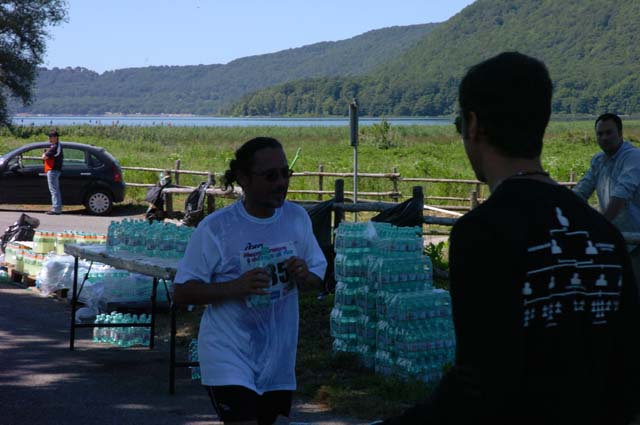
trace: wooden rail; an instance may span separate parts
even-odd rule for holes
[[[471,210],[484,201],[483,193],[489,193],[485,184],[477,180],[467,179],[455,179],[416,177],[403,177],[395,167],[391,173],[358,173],[358,178],[388,180],[391,184],[392,190],[383,191],[365,192],[357,191],[360,196],[388,199],[396,203],[405,198],[399,188],[400,183],[452,184],[470,186],[469,197],[424,195],[424,200],[436,207],[454,212],[459,211],[465,212]],[[157,173],[168,171],[173,177],[173,183],[177,186],[164,190],[167,194],[166,205],[167,211],[173,211],[173,194],[189,194],[196,187],[190,186],[180,186],[180,175],[204,176],[208,182],[215,184],[217,178],[222,177],[222,174],[209,171],[186,170],[181,168],[180,160],[175,160],[174,168],[170,169],[147,167],[135,167],[123,166],[121,169],[138,172],[153,172]],[[317,177],[317,189],[298,189],[294,187],[289,190],[289,194],[309,195],[310,198],[303,201],[321,201],[333,195],[335,191],[325,189],[326,178],[338,179],[343,178],[350,178],[354,175],[350,172],[328,172],[324,170],[324,165],[320,164],[317,171],[301,171],[293,173],[293,177]],[[213,197],[236,198],[241,195],[241,190],[237,189],[232,193],[225,194],[210,188],[207,192],[210,203],[209,210],[213,209]],[[155,184],[133,182],[128,179],[127,185],[131,187],[149,188]],[[575,173],[572,172],[568,181],[558,183],[570,188],[575,186]],[[354,191],[344,191],[344,196],[354,196]],[[440,203],[442,201],[450,202],[448,204]]]

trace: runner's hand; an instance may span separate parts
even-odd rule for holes
[[[270,293],[264,289],[269,287],[270,275],[268,269],[264,268],[256,268],[246,272],[237,279],[237,283],[234,285],[235,289],[240,296],[245,296],[254,294],[261,295],[266,295]]]
[[[289,277],[295,281],[301,283],[305,283],[310,273],[308,267],[306,263],[302,258],[296,257],[291,257],[285,261],[284,265]]]

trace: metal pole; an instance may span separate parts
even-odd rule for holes
[[[353,170],[353,194],[354,192],[353,204],[357,203],[358,195],[358,122],[358,109],[357,100],[354,98],[349,107],[350,129],[350,145],[354,147]],[[357,221],[357,213],[354,213],[354,221]]]
[[[170,308],[171,316],[170,353],[170,364],[169,387],[169,391],[171,395],[175,394],[175,378],[176,356],[176,313],[177,307],[172,300]]]
[[[69,347],[72,352],[74,350],[75,332],[75,319],[77,304],[77,293],[78,271],[78,266],[79,260],[77,255],[74,259],[74,263],[73,286],[71,296],[71,312],[70,335],[70,345]]]
[[[158,278],[154,275],[153,282],[151,301],[151,313],[150,334],[150,338],[149,349],[154,349],[155,326],[156,314],[156,302],[157,294]]]

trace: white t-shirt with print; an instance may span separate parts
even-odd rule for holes
[[[236,279],[248,270],[262,265],[267,257],[272,265],[272,290],[266,303],[252,304],[244,300],[225,301],[208,305],[202,317],[198,339],[198,351],[203,385],[215,386],[230,385],[241,385],[261,394],[267,391],[296,389],[295,366],[298,331],[298,295],[296,285],[289,281],[282,265],[287,258],[295,255],[305,260],[311,273],[323,278],[327,265],[324,256],[313,234],[310,218],[302,207],[286,201],[271,217],[263,219],[254,217],[247,213],[241,200],[206,217],[198,226],[191,238],[174,280],[176,285],[192,280],[215,284]]]

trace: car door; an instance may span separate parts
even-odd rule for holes
[[[63,204],[73,205],[83,204],[83,198],[87,187],[93,179],[92,175],[92,171],[89,165],[88,155],[86,151],[82,149],[69,147],[64,147],[64,157],[60,182]]]
[[[2,189],[0,193],[0,202],[10,204],[49,204],[51,200],[46,177],[42,158],[43,148],[34,148],[15,155],[7,161],[7,163],[1,173]]]

